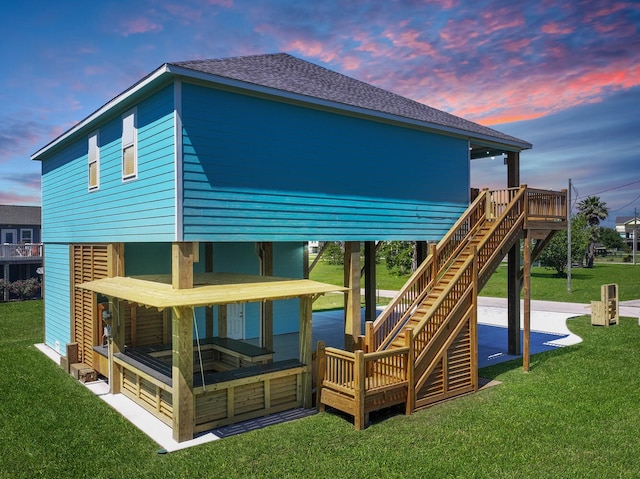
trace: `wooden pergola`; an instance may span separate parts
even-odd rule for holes
[[[236,303],[261,302],[295,298],[300,298],[299,327],[299,361],[302,365],[298,396],[303,407],[311,407],[312,391],[312,303],[316,297],[328,292],[344,292],[346,288],[305,279],[296,279],[226,273],[193,273],[193,251],[198,248],[192,243],[173,243],[172,275],[152,275],[131,277],[117,276],[82,283],[80,288],[102,294],[108,298],[113,312],[112,340],[110,344],[109,359],[111,393],[119,393],[122,380],[122,365],[113,358],[125,350],[124,325],[119,323],[118,318],[124,318],[124,306],[127,302],[161,310],[170,309],[172,314],[171,365],[171,387],[165,390],[171,397],[171,418],[174,438],[178,441],[190,440],[194,435],[196,400],[194,396],[193,333],[194,308],[218,306],[223,312],[226,305]],[[263,333],[271,336],[263,339],[263,343],[273,344],[273,322],[268,329],[263,327]],[[220,313],[219,320],[224,321],[225,314]],[[265,406],[265,414],[269,414],[269,408]]]

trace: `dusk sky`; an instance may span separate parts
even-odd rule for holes
[[[533,187],[563,189],[572,177],[578,199],[597,194],[610,208],[609,227],[617,215],[633,215],[634,207],[640,211],[640,2],[636,0],[533,1],[397,0],[322,0],[230,0],[38,1],[25,0],[4,4],[0,20],[2,34],[0,76],[0,204],[40,205],[40,162],[30,161],[30,155],[165,62],[280,52],[284,52],[531,142],[534,148],[521,154],[521,181]],[[478,187],[505,187],[506,168],[498,158],[472,161],[472,185]]]

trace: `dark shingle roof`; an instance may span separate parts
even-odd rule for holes
[[[41,207],[35,206],[0,205],[0,224],[7,225],[41,225]]]
[[[217,59],[174,62],[168,64],[195,71],[297,94],[400,117],[415,121],[428,123],[481,136],[494,138],[499,142],[519,145],[524,148],[532,147],[528,142],[431,107],[418,102],[284,53],[270,54]]]

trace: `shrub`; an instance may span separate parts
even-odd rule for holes
[[[10,283],[9,282],[7,287],[11,295],[12,294],[17,297],[18,300],[22,300],[31,299],[38,295],[41,289],[41,284],[39,279],[35,278],[30,278],[25,280],[20,280]]]

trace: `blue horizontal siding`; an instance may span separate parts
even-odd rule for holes
[[[210,89],[185,83],[182,88],[183,158],[184,195],[183,204],[184,239],[191,241],[302,241],[310,239],[330,240],[439,240],[468,204],[469,184],[468,144],[466,140],[354,117]]]
[[[45,343],[61,354],[65,354],[65,345],[71,341],[71,312],[70,279],[69,246],[65,244],[55,244],[49,243],[45,245],[44,264],[45,279],[44,286]]]
[[[108,118],[99,126],[100,166],[100,188],[96,191],[88,192],[87,151],[87,135],[82,135],[74,142],[42,163],[43,171],[43,234],[45,242],[99,242],[122,241],[126,242],[169,241],[175,240],[176,222],[173,86],[169,86],[137,104],[138,148],[138,179],[122,182],[121,149],[122,122],[121,111]]]

